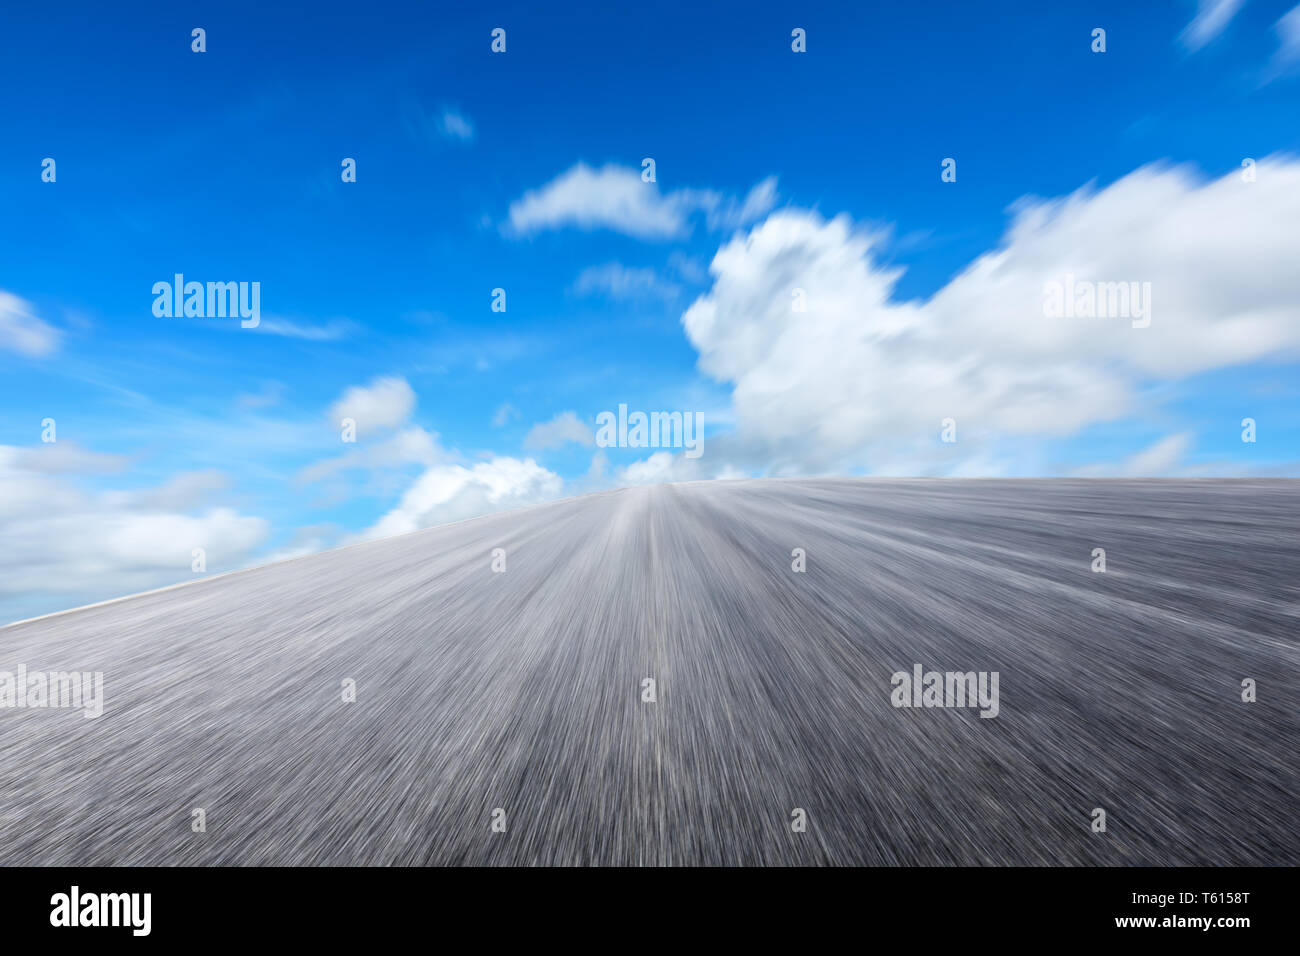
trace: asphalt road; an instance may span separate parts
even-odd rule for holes
[[[803,480],[698,483],[603,493],[330,552],[0,629],[0,669],[103,671],[105,708],[97,720],[72,710],[0,709],[0,864],[1300,864],[1300,481],[899,481]],[[917,663],[927,670],[999,672],[999,715],[981,719],[973,708],[895,708],[890,676]],[[1107,810],[1107,832],[1091,831],[1092,808]],[[1242,702],[1242,679],[1257,680],[1257,703]],[[806,549],[807,572],[792,572],[792,548]],[[1093,548],[1106,549],[1107,572],[1091,571]],[[506,571],[493,573],[491,549],[506,549]],[[193,809],[204,808],[207,832],[192,832]],[[642,701],[643,679],[656,680],[656,702]],[[791,830],[794,808],[806,811],[806,832]],[[356,681],[356,702],[343,702],[342,680]],[[505,832],[492,832],[494,809],[504,810]]]

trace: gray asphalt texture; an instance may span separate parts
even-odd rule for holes
[[[603,493],[373,542],[0,629],[0,668],[104,671],[106,707],[98,720],[67,710],[0,710],[0,862],[7,864],[897,864],[1168,865],[1300,863],[1297,762],[1300,731],[1300,481],[961,481],[763,480],[658,486]],[[999,671],[1000,715],[982,720],[973,709],[902,709],[890,705],[891,674],[920,663],[928,670]],[[1091,572],[1092,548],[1106,548],[1107,573]],[[1241,701],[1242,678],[1257,680],[1258,702]],[[792,548],[807,550],[807,572],[791,572]],[[1094,807],[1107,810],[1107,833],[1091,832]],[[206,809],[206,833],[191,832],[192,808]],[[506,572],[491,571],[491,549],[506,549]],[[645,677],[657,680],[657,702],[640,699]],[[342,702],[342,679],[356,680],[357,702]],[[791,831],[793,809],[806,810],[807,832]],[[491,832],[493,809],[505,810],[505,833]]]

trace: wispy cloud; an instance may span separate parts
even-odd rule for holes
[[[29,357],[44,357],[58,350],[61,336],[58,330],[35,315],[31,303],[0,289],[0,349],[7,349]]]
[[[304,483],[316,482],[342,472],[400,468],[413,464],[432,466],[447,457],[440,445],[436,435],[418,426],[412,425],[397,430],[375,442],[357,446],[350,446],[348,451],[341,455],[313,463],[298,472],[297,480]]]
[[[1279,46],[1272,59],[1273,75],[1276,76],[1300,63],[1300,4],[1280,18],[1273,27],[1279,39]]]
[[[255,393],[240,393],[236,398],[237,405],[242,409],[250,410],[269,407],[278,404],[286,390],[285,384],[278,381],[267,381],[260,391]]]
[[[1199,0],[1197,13],[1193,20],[1186,26],[1180,35],[1180,39],[1185,48],[1191,51],[1199,50],[1221,34],[1244,4],[1244,0]]]
[[[654,298],[669,302],[678,298],[682,291],[680,286],[664,279],[652,268],[631,268],[615,262],[589,267],[581,272],[573,286],[573,291],[580,295],[604,294],[613,299],[622,300],[632,300]]]
[[[707,270],[704,264],[698,260],[687,255],[679,250],[675,250],[668,258],[668,267],[687,283],[697,284],[703,282],[707,277]]]
[[[1079,477],[1167,477],[1177,472],[1194,438],[1190,433],[1184,432],[1166,436],[1119,463],[1096,464],[1080,467],[1074,471]]]
[[[267,334],[311,341],[334,341],[347,337],[355,328],[354,323],[346,319],[332,319],[322,325],[304,323],[276,317],[266,317],[261,320],[260,324],[256,327],[257,331]]]
[[[403,111],[402,119],[407,132],[416,140],[435,147],[444,142],[457,143],[470,143],[476,138],[476,129],[473,121],[458,109],[445,105],[433,112],[416,102],[408,102]]]
[[[69,441],[61,441],[29,447],[13,448],[9,450],[10,460],[15,467],[31,473],[52,474],[107,474],[124,471],[129,463],[127,456],[97,452],[85,449]]]
[[[476,133],[473,124],[459,112],[451,109],[444,109],[438,124],[438,129],[444,138],[464,142],[471,142],[475,137]]]
[[[742,201],[731,197],[724,197],[716,193],[707,193],[701,207],[707,211],[707,222],[710,230],[721,231],[737,229],[757,220],[773,209],[777,199],[776,177],[768,177],[752,188]]]
[[[513,419],[520,417],[519,411],[509,402],[505,402],[500,405],[495,412],[492,419],[492,426],[498,428],[503,426]]]

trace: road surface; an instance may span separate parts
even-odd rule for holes
[[[0,629],[0,669],[103,671],[105,706],[97,720],[71,710],[0,709],[0,864],[115,864],[1300,864],[1297,759],[1300,741],[1300,481],[964,481],[760,480],[631,488],[468,521],[220,577]],[[970,708],[897,708],[891,703],[892,673],[923,669],[999,673],[999,715],[986,719]],[[1106,832],[1092,832],[1093,808],[1106,810]],[[1242,702],[1245,678],[1257,681],[1257,702]],[[1105,548],[1107,571],[1093,572],[1093,549]],[[806,572],[792,571],[794,548],[806,552]],[[492,570],[494,548],[505,549],[505,572]],[[655,680],[655,701],[643,701],[644,679]],[[356,701],[344,702],[343,681],[355,681]]]

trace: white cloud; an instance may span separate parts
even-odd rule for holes
[[[668,267],[685,281],[694,284],[703,283],[707,278],[707,270],[699,260],[687,255],[679,250],[675,250],[668,258]]]
[[[6,607],[23,616],[50,611],[52,595],[65,595],[67,604],[81,604],[193,579],[191,549],[205,549],[209,574],[244,567],[267,535],[267,523],[259,517],[243,515],[227,507],[210,507],[198,513],[186,513],[202,495],[223,483],[211,473],[180,475],[159,488],[84,492],[63,467],[51,471],[41,459],[45,449],[0,446],[0,538],[6,545],[0,552],[0,595],[6,598]]]
[[[230,485],[229,475],[214,469],[180,472],[156,488],[121,492],[105,492],[104,499],[120,507],[176,512],[188,511],[211,499],[214,494],[226,490]]]
[[[30,303],[0,289],[0,349],[7,349],[29,357],[44,357],[54,352],[58,347],[61,336],[60,332],[34,314]]]
[[[260,333],[312,341],[336,341],[349,335],[355,328],[354,324],[346,319],[333,319],[322,325],[303,323],[276,317],[267,317],[262,319],[256,329]]]
[[[609,165],[597,170],[581,162],[539,190],[528,192],[509,207],[509,227],[517,234],[527,234],[550,228],[573,226],[585,229],[606,228],[641,238],[670,238],[684,235],[688,230],[685,211],[680,203],[662,195],[656,184],[643,182],[636,170]]]
[[[317,553],[337,545],[341,536],[339,527],[332,524],[320,524],[301,527],[295,530],[289,541],[273,552],[269,553],[261,563],[266,564],[281,562]]]
[[[704,469],[700,459],[686,459],[683,454],[666,451],[658,451],[643,459],[616,470],[614,482],[618,485],[637,485],[694,480],[711,477]]]
[[[439,130],[444,138],[464,142],[472,141],[476,135],[472,123],[458,112],[450,109],[444,109],[438,124]]]
[[[408,133],[417,141],[438,148],[443,142],[458,143],[470,143],[476,138],[476,129],[471,119],[459,110],[449,105],[444,105],[435,110],[427,109],[415,101],[407,101],[402,110],[402,121]]]
[[[757,220],[773,209],[777,199],[776,177],[769,177],[752,188],[743,201],[738,202],[733,198],[723,198],[711,193],[706,205],[708,213],[707,221],[710,229],[720,231],[737,229]]]
[[[726,447],[740,467],[759,461],[773,474],[859,469],[876,472],[883,463],[902,460],[953,474],[988,449],[987,440],[1064,435],[1133,412],[1141,385],[1251,361],[1300,354],[1300,324],[1294,317],[1300,294],[1300,230],[1300,162],[1276,157],[1259,162],[1257,182],[1245,183],[1236,172],[1206,184],[1184,168],[1144,167],[1102,191],[1082,190],[1060,201],[1023,201],[999,248],[981,257],[925,303],[891,300],[899,270],[879,266],[872,255],[882,236],[857,230],[845,216],[828,221],[811,211],[784,210],[720,248],[711,265],[713,287],[687,310],[682,321],[704,372],[731,385],[737,426]],[[1151,282],[1151,326],[1137,329],[1125,318],[1046,318],[1044,286],[1069,274],[1083,280]],[[958,420],[958,445],[939,444],[940,421],[950,416]],[[792,311],[792,291],[805,289],[807,312]]]
[[[1184,46],[1191,51],[1199,50],[1223,32],[1229,23],[1244,4],[1244,0],[1199,0],[1197,14],[1182,32],[1180,38]]]
[[[581,422],[573,411],[566,411],[559,414],[549,421],[535,424],[527,434],[524,440],[524,447],[532,449],[547,449],[559,447],[571,442],[586,446],[594,445],[594,433],[592,427]]]
[[[1168,474],[1172,468],[1180,463],[1191,443],[1191,435],[1183,433],[1166,437],[1131,457],[1125,464],[1124,470],[1126,474],[1139,477]]]
[[[582,271],[575,282],[574,291],[581,296],[600,292],[616,300],[633,300],[653,298],[671,301],[680,295],[682,289],[676,284],[661,278],[654,269],[628,267],[616,262],[589,267]]]
[[[330,407],[329,414],[331,425],[337,427],[343,418],[352,418],[357,424],[358,439],[376,430],[400,425],[408,419],[414,409],[416,401],[415,393],[405,379],[398,377],[377,377],[367,386],[352,386]]]
[[[457,465],[442,465],[427,469],[406,492],[396,506],[363,535],[368,538],[385,537],[500,510],[522,507],[559,497],[563,486],[562,478],[532,460],[499,457],[468,467]]]
[[[775,199],[775,180],[766,180],[754,188],[742,203],[714,191],[685,189],[663,194],[654,182],[644,182],[638,169],[608,165],[596,170],[580,162],[538,190],[529,191],[509,206],[507,232],[517,235],[527,235],[548,229],[571,227],[589,230],[608,229],[641,239],[665,239],[685,237],[691,230],[690,218],[697,212],[705,212],[711,229],[734,228],[767,213]]]
[[[286,389],[285,383],[277,381],[267,381],[259,393],[241,393],[237,395],[236,400],[238,407],[245,410],[254,410],[275,405],[279,403]]]
[[[563,479],[533,461],[497,456],[470,466],[455,463],[456,454],[441,448],[437,435],[413,424],[402,428],[414,408],[417,397],[404,378],[384,377],[373,380],[368,387],[350,387],[330,410],[333,421],[346,415],[370,424],[371,429],[397,428],[380,439],[348,450],[345,454],[313,464],[299,472],[299,481],[315,482],[348,470],[372,471],[369,487],[373,493],[386,493],[397,482],[405,482],[398,469],[417,463],[424,469],[401,495],[398,504],[359,537],[374,538],[404,533],[432,525],[553,499],[563,490]],[[547,448],[551,442],[576,441],[589,445],[595,440],[589,428],[584,431],[572,411],[535,427],[528,437]],[[308,541],[291,548],[297,552],[311,545]]]
[[[520,417],[519,411],[509,402],[505,402],[500,405],[495,412],[492,419],[492,423],[493,427],[501,427],[508,423],[512,419]]]
[[[1193,441],[1192,433],[1184,432],[1167,436],[1117,464],[1106,464],[1087,466],[1076,470],[1076,474],[1086,477],[1150,477],[1169,476],[1179,470],[1183,460]]]
[[[384,472],[415,464],[426,468],[447,460],[448,456],[440,444],[438,435],[408,421],[416,403],[416,394],[404,378],[388,376],[374,378],[368,386],[350,386],[329,410],[330,427],[337,428],[344,418],[352,418],[357,424],[357,443],[344,445],[345,450],[342,454],[316,462],[302,469],[297,476],[298,482],[313,483],[347,471]],[[369,487],[372,493],[385,493],[393,479],[372,475]],[[335,495],[347,494],[346,485],[336,485]]]
[[[742,480],[752,477],[748,472],[732,465],[724,465],[714,477],[718,480]]]
[[[120,472],[128,466],[129,460],[126,456],[96,452],[84,449],[73,442],[65,440],[28,447],[14,447],[9,450],[11,464],[14,468],[35,473],[58,474],[78,473],[83,474],[98,474]]]
[[[411,464],[430,466],[445,458],[437,436],[418,426],[410,426],[394,432],[375,442],[349,446],[344,454],[314,463],[302,469],[297,476],[300,482],[315,482],[344,471],[399,468]]]
[[[1274,25],[1274,29],[1279,39],[1279,47],[1274,55],[1272,63],[1276,74],[1300,62],[1300,4],[1282,16]]]
[[[325,501],[342,501],[360,494],[383,498],[400,493],[400,502],[360,537],[381,537],[512,507],[548,500],[559,495],[563,479],[532,461],[499,456],[470,466],[459,463],[460,454],[442,447],[437,434],[414,424],[406,424],[417,398],[404,379],[389,377],[375,379],[367,387],[350,387],[331,409],[331,420],[350,413],[358,422],[373,421],[369,440],[350,447],[343,454],[311,464],[297,473],[298,482],[315,483],[333,479],[345,472],[362,472],[364,480],[358,487],[352,480],[334,480],[325,486]],[[554,447],[571,441],[590,446],[595,440],[591,429],[582,425],[572,411],[533,427],[524,442],[531,447]],[[519,413],[507,404],[497,411],[501,424]],[[423,469],[413,483],[404,469],[417,464]],[[385,427],[393,429],[376,437],[374,431]],[[295,553],[310,545],[304,543],[291,548]]]

